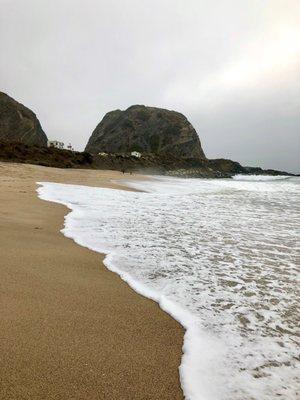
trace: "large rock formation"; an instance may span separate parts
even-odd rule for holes
[[[173,157],[184,158],[205,159],[199,138],[195,130],[184,115],[177,112],[153,107],[148,107],[141,105],[130,106],[126,111],[117,110],[107,113],[91,135],[85,150],[94,154],[101,152],[112,153],[128,153],[132,151],[138,151],[142,153],[150,153],[165,156],[169,155]]]
[[[42,128],[39,121],[33,112],[4,93],[0,92],[0,141],[15,142],[20,142],[29,145],[47,146],[47,137]]]

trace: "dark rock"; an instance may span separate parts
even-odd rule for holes
[[[269,169],[263,170],[262,168],[258,167],[244,167],[245,172],[246,174],[255,175],[263,175],[261,174],[277,176],[275,175],[281,175],[292,176],[290,175],[296,176],[296,175],[288,173],[288,172]]]
[[[130,106],[126,111],[117,110],[107,113],[101,122],[97,126],[89,140],[85,150],[93,154],[101,152],[112,153],[129,153],[132,151],[136,151],[147,154],[152,154],[182,158],[206,159],[198,136],[195,130],[184,115],[177,112],[153,107],[148,107],[141,105]]]
[[[227,159],[210,159],[212,160],[208,160],[208,166],[215,171],[219,171],[220,173],[233,175],[231,174],[241,174],[246,173],[245,168],[238,163],[238,162]]]
[[[35,145],[29,145],[18,142],[12,142],[0,141],[0,161],[18,162],[22,163],[35,164],[45,166],[63,168],[93,168],[93,159],[92,155],[86,152],[78,152],[67,150],[63,150],[52,147],[43,147]]]
[[[0,140],[8,142],[20,142],[28,145],[47,146],[47,137],[42,128],[39,121],[34,113],[29,109],[16,101],[4,93],[0,92]]]

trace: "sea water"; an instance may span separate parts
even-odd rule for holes
[[[51,183],[40,183],[39,196],[43,199],[65,204],[72,210],[65,218],[64,234],[84,246],[107,254],[105,265],[116,272],[138,292],[158,302],[162,308],[179,321],[186,329],[180,373],[181,383],[187,400],[265,400],[274,399],[295,400],[300,398],[299,363],[299,267],[300,206],[300,178],[235,176],[232,180],[181,179],[161,177],[143,181],[132,181],[126,183],[142,192],[138,192]]]

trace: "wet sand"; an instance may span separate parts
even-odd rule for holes
[[[0,163],[0,373],[0,399],[27,400],[44,399],[67,400],[72,399],[171,400],[182,399],[178,370],[181,358],[183,331],[182,327],[159,308],[157,304],[137,294],[115,274],[107,270],[102,264],[103,256],[79,246],[60,233],[67,210],[64,206],[40,200],[36,195],[37,181],[48,181],[96,186],[118,187],[109,180],[124,178],[122,174],[113,171],[67,170],[20,164]]]

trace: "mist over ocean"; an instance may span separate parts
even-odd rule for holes
[[[297,337],[299,333],[299,276],[299,237],[300,233],[299,212],[300,178],[238,176],[231,180],[178,179],[161,177],[151,180],[127,182],[131,186],[144,192],[136,192],[50,183],[42,183],[38,191],[41,198],[67,205],[72,210],[65,219],[64,234],[83,246],[108,254],[105,261],[106,266],[115,271],[137,291],[159,302],[161,307],[181,322],[186,329],[180,373],[185,396],[191,400],[217,400],[284,399],[297,400],[300,391]]]

